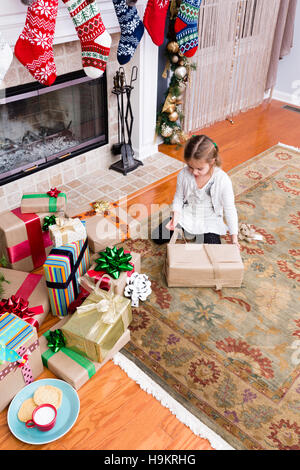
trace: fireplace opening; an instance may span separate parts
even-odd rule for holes
[[[32,83],[21,86],[6,88],[4,97],[0,96],[0,185],[2,185],[70,158],[92,149],[108,143],[108,119],[106,73],[100,79],[92,79],[86,76],[83,71],[79,71],[59,76],[51,87],[45,87],[37,83]]]

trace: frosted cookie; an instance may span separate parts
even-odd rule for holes
[[[33,399],[37,406],[46,403],[52,404],[57,410],[60,406],[62,401],[62,395],[63,397],[62,391],[58,388],[50,385],[46,385],[40,387],[34,392]]]
[[[33,398],[29,398],[24,401],[20,407],[18,413],[18,419],[23,422],[26,422],[32,418],[32,414],[37,405],[34,401]]]

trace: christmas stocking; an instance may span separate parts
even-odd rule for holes
[[[155,45],[160,46],[163,44],[166,19],[167,14],[170,0],[148,0],[143,20],[144,25],[146,28],[152,40]]]
[[[144,31],[144,26],[138,14],[137,10],[135,6],[129,6],[126,4],[126,0],[113,0],[114,5],[116,14],[118,19],[121,31],[121,36],[118,47],[117,55],[117,59],[119,64],[123,65],[129,62],[133,55],[143,35]]]
[[[198,17],[201,0],[183,0],[180,6],[178,14],[175,23],[174,27],[176,34],[176,40],[179,45],[181,53],[188,57],[192,57],[196,53],[198,46]]]
[[[15,46],[15,54],[17,58],[28,70],[34,78],[44,85],[50,86],[56,79],[56,70],[52,48],[55,29],[56,20],[58,5],[58,0],[36,0],[28,8],[25,26]]]
[[[81,43],[83,71],[85,71],[86,75],[92,78],[98,78],[104,73],[109,55],[111,43],[111,38],[103,23],[102,19],[97,6],[96,1],[92,2],[89,0],[63,0],[67,7],[74,24]]]
[[[8,44],[4,39],[0,31],[0,85],[3,80],[5,75],[9,68],[13,58],[13,54],[11,49]]]

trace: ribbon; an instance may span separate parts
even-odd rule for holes
[[[102,213],[111,209],[111,205],[110,202],[104,200],[100,200],[95,202],[92,204],[93,209],[98,213]]]
[[[78,297],[73,301],[69,304],[68,308],[68,312],[69,314],[73,314],[76,310],[83,302],[89,295],[89,292],[84,289],[80,290]]]
[[[78,353],[65,347],[65,339],[63,333],[59,328],[53,331],[49,330],[43,334],[48,342],[49,349],[42,353],[42,360],[44,365],[48,368],[48,362],[51,357],[55,354],[60,351],[69,357],[81,366],[86,369],[90,379],[96,372],[95,367],[92,361]]]
[[[121,273],[125,271],[131,271],[134,269],[133,265],[128,262],[132,259],[132,255],[129,253],[125,253],[122,247],[118,249],[115,247],[111,248],[107,247],[105,251],[100,253],[100,257],[96,261],[97,266],[95,267],[95,271],[104,271],[115,279],[118,279]]]
[[[52,216],[46,216],[44,219],[43,225],[42,228],[43,231],[47,231],[49,230],[49,226],[57,224],[56,223],[56,216],[54,215],[50,215]]]
[[[28,360],[29,356],[31,353],[25,346],[21,346],[18,350],[18,354],[21,356],[19,360],[17,360],[17,367],[20,368],[22,373],[25,384],[28,385],[33,382],[33,374]]]
[[[84,277],[79,278],[79,283],[85,287],[90,293],[88,300],[92,302],[90,304],[82,305],[77,308],[78,316],[83,317],[88,314],[96,310],[99,314],[99,321],[104,323],[111,324],[115,323],[116,317],[116,298],[112,290],[106,291],[100,288],[101,280],[105,277],[109,277],[108,275],[104,274],[100,280],[95,284],[90,281],[88,277],[82,276]],[[99,322],[95,322],[94,326],[92,328],[89,333],[89,337],[93,337],[94,334],[98,327]]]
[[[68,231],[71,231],[76,232],[76,231],[73,224],[72,225],[72,220],[71,218],[67,219],[63,217],[56,217],[56,219],[55,223],[57,228],[61,234],[62,238],[62,243],[63,245],[68,243]]]
[[[0,318],[4,314],[8,312],[14,314],[34,327],[38,330],[39,326],[39,323],[37,319],[32,317],[44,313],[44,310],[42,305],[34,307],[29,308],[29,302],[23,298],[14,295],[7,299],[2,299],[0,302]]]
[[[15,208],[11,212],[25,223],[25,225],[27,236],[27,240],[7,249],[9,260],[12,264],[27,257],[31,256],[34,268],[40,267],[47,258],[45,248],[52,245],[52,242],[48,233],[44,233],[42,232],[40,219],[38,215],[33,213],[26,214],[22,214],[20,208]]]

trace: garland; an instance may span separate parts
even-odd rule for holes
[[[176,36],[174,26],[180,5],[181,0],[172,0],[170,8],[170,18],[167,36],[169,41],[166,47],[166,66],[162,76],[167,79],[167,73],[170,69],[172,75],[169,86],[165,95],[165,101],[161,106],[157,115],[156,134],[162,136],[165,144],[175,144],[180,145],[186,138],[182,130],[184,115],[182,109],[183,97],[190,75],[191,70],[195,70],[196,66],[190,63],[188,59],[180,52],[178,43],[176,41]]]

